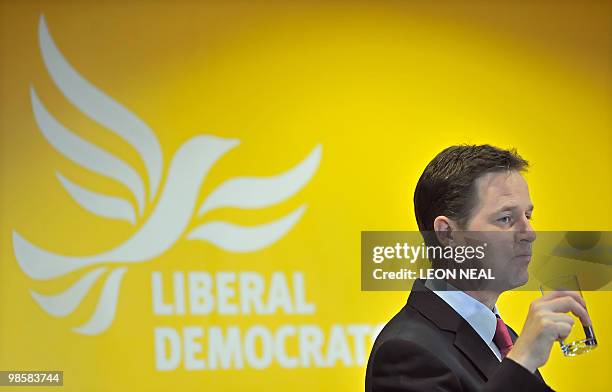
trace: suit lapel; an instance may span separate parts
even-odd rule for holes
[[[407,304],[416,310],[435,324],[438,328],[455,333],[454,344],[479,371],[484,379],[488,380],[499,365],[499,361],[488,346],[470,325],[449,305],[437,295],[423,285],[421,280],[416,280],[414,284]]]
[[[480,371],[484,378],[488,380],[499,366],[500,363],[498,359],[488,346],[470,325],[464,319],[456,333],[454,344],[475,366]]]

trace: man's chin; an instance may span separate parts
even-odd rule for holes
[[[510,290],[515,289],[523,286],[528,283],[529,278],[529,274],[527,270],[526,270],[520,274],[511,282],[509,286],[511,287],[507,290]]]

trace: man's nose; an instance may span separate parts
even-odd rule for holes
[[[530,221],[524,216],[520,223],[518,230],[518,239],[521,241],[533,242],[536,238],[536,233],[532,226]]]

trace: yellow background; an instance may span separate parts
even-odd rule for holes
[[[437,2],[433,5],[417,5],[407,2],[242,2],[150,1],[63,2],[2,1],[0,8],[0,207],[0,369],[64,369],[66,391],[199,390],[363,390],[365,367],[284,370],[276,365],[262,371],[252,370],[156,373],[153,362],[152,328],[162,322],[151,310],[150,271],[226,270],[305,271],[307,298],[318,306],[315,316],[169,318],[163,323],[178,326],[211,323],[249,326],[259,322],[271,327],[286,323],[384,323],[404,304],[406,293],[360,292],[359,243],[361,230],[416,230],[411,197],[417,180],[427,162],[445,146],[460,143],[485,143],[515,148],[532,164],[528,179],[535,207],[534,223],[537,230],[612,230],[612,152],[611,83],[612,11],[610,2]],[[230,176],[273,176],[296,164],[320,142],[324,154],[317,174],[299,194],[277,207],[255,211],[221,209],[208,217],[254,225],[275,219],[307,202],[308,208],[300,222],[275,245],[255,253],[232,255],[200,242],[181,241],[163,256],[130,268],[123,281],[116,317],[111,329],[94,338],[69,331],[76,322],[87,320],[96,298],[88,295],[82,308],[67,319],[56,319],[43,312],[29,295],[29,288],[50,294],[69,284],[60,278],[55,286],[31,280],[19,269],[12,252],[11,231],[16,230],[43,248],[77,255],[101,252],[127,239],[135,228],[127,223],[103,220],[80,209],[61,187],[54,174],[58,170],[85,185],[123,197],[130,194],[114,182],[77,167],[50,146],[35,125],[28,90],[33,84],[51,112],[78,134],[116,154],[144,174],[144,167],[133,149],[72,107],[55,87],[45,69],[38,49],[37,28],[40,15],[44,14],[53,38],[66,58],[82,75],[141,117],[157,133],[166,163],[182,143],[198,133],[237,138],[242,142],[212,170],[201,191],[201,198]],[[612,319],[609,292],[587,292],[586,297],[600,346],[588,355],[567,359],[556,348],[541,373],[554,389],[603,391],[612,384]],[[526,292],[503,295],[498,306],[507,323],[519,331],[529,304],[539,293]]]

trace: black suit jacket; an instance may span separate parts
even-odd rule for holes
[[[406,305],[387,324],[376,339],[368,361],[365,388],[366,392],[459,391],[513,391],[552,391],[544,382],[538,371],[534,374],[512,360],[505,358],[500,362],[488,346],[468,323],[440,297],[424,286],[423,281],[417,280],[414,284]],[[517,339],[517,334],[509,328],[513,341]]]

